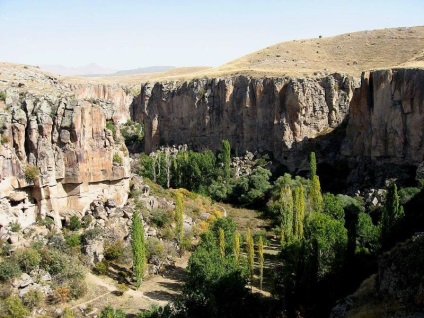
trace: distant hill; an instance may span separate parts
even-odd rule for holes
[[[92,63],[85,66],[75,67],[68,67],[60,65],[44,65],[40,68],[52,73],[65,76],[85,76],[89,77],[112,76],[121,76],[139,74],[157,73],[171,70],[176,68],[173,66],[160,66],[142,67],[134,69],[126,70],[118,70],[109,68],[105,68],[94,63]]]
[[[114,76],[118,76],[127,75],[139,74],[156,73],[163,72],[177,68],[173,66],[152,66],[150,67],[145,67],[128,70],[122,70],[112,74],[110,75]]]
[[[95,75],[102,74],[100,75],[111,74],[118,71],[114,69],[106,68],[102,67],[94,63],[92,63],[85,66],[73,67],[68,67],[61,65],[44,65],[40,66],[40,68],[47,71],[55,74],[67,76],[80,75]]]
[[[240,74],[254,76],[282,76],[286,75],[301,76],[323,73],[341,72],[359,76],[363,70],[402,67],[424,67],[424,25],[416,27],[404,27],[367,31],[355,32],[329,37],[321,37],[318,33],[316,38],[289,41],[276,44],[239,58],[221,66],[207,70],[204,75],[208,77],[218,77],[224,75],[235,75]]]

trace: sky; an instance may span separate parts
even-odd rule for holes
[[[424,0],[352,0],[348,1],[310,0],[206,0],[122,0],[118,1],[104,0],[0,0],[0,61],[37,65],[60,65],[75,67],[95,63],[104,67],[123,70],[157,65],[184,66],[218,66],[247,54],[277,43],[290,40],[335,35],[350,32],[404,26],[424,25]]]

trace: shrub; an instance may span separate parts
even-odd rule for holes
[[[43,299],[43,294],[41,291],[32,289],[23,296],[23,304],[30,309],[32,309],[39,306],[39,305]]]
[[[5,101],[7,96],[6,92],[4,91],[0,91],[0,99],[1,101]]]
[[[106,275],[108,271],[108,265],[107,261],[103,260],[100,262],[96,263],[93,269],[93,272],[98,275]]]
[[[63,313],[63,317],[61,318],[74,318],[74,314],[72,310],[69,308],[65,308]]]
[[[0,255],[6,256],[10,254],[11,248],[11,244],[9,242],[5,241],[3,241],[1,245]]]
[[[124,251],[124,242],[121,240],[118,241],[111,244],[106,244],[104,255],[107,260],[115,260],[122,256]]]
[[[81,224],[82,228],[87,229],[90,225],[93,219],[94,218],[90,215],[85,215],[81,220]]]
[[[154,224],[158,227],[163,228],[169,226],[172,222],[174,217],[172,212],[166,210],[160,209],[154,209],[151,214],[152,220],[151,220],[153,224]]]
[[[87,294],[88,289],[87,284],[84,280],[80,279],[73,279],[69,282],[69,286],[71,294],[71,298],[74,299],[78,299],[82,297]]]
[[[37,220],[37,223],[44,226],[48,229],[50,230],[53,229],[55,223],[53,218],[47,216],[43,219],[42,220],[40,216]]]
[[[71,294],[70,289],[68,286],[59,286],[55,288],[54,293],[54,300],[58,303],[63,303],[67,302],[70,298]]]
[[[83,237],[83,242],[87,242],[88,241],[93,240],[99,237],[101,233],[101,230],[98,228],[92,228],[94,229],[89,229],[84,232]]]
[[[114,153],[113,158],[113,163],[117,163],[118,165],[122,165],[123,161],[122,157],[117,153]]]
[[[77,216],[73,215],[75,216],[71,216],[69,225],[69,229],[72,231],[75,231],[80,229],[81,227],[81,222],[80,220]]]
[[[164,260],[166,257],[166,253],[164,244],[158,239],[154,237],[148,237],[146,241],[146,259],[150,259],[154,256],[160,257],[159,258],[159,259]]]
[[[112,132],[113,136],[115,135],[116,131],[116,127],[113,121],[109,120],[108,120],[106,124],[106,128],[110,130]]]
[[[0,282],[4,282],[15,277],[20,276],[21,272],[19,265],[14,259],[5,259],[4,261],[0,262]]]
[[[110,306],[108,306],[104,308],[100,314],[99,318],[125,318],[126,316],[125,312],[119,309],[115,309]]]
[[[17,261],[23,271],[28,272],[38,267],[42,259],[40,254],[37,250],[32,248],[27,248],[29,249],[19,249],[15,252],[14,257]]]
[[[33,165],[27,165],[24,171],[25,180],[29,183],[33,182],[39,177],[40,173],[39,168]]]
[[[10,142],[10,137],[5,135],[4,134],[1,138],[0,142],[2,143],[0,144],[6,144]]]
[[[8,315],[7,317],[14,318],[23,318],[29,316],[30,314],[29,310],[25,307],[20,298],[16,296],[11,296],[5,300],[5,308]]]
[[[129,144],[133,144],[137,142],[141,142],[143,139],[144,135],[143,126],[139,123],[129,120],[125,123],[121,129],[121,133],[124,138],[126,143]]]
[[[16,233],[20,231],[21,229],[21,227],[18,221],[13,221],[9,223],[9,226],[11,231]]]
[[[84,278],[84,269],[79,262],[79,260],[72,257],[56,249],[52,249],[44,248],[41,252],[42,258],[41,267],[47,271],[52,275],[56,275],[56,281],[63,281],[76,278]]]
[[[0,287],[0,299],[3,300],[11,296],[13,291],[11,284],[1,284]],[[1,305],[0,307],[1,309]]]
[[[65,236],[65,240],[68,247],[73,248],[80,247],[81,245],[81,235],[80,235],[76,233],[72,233],[70,234]]]

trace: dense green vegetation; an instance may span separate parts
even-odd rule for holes
[[[174,158],[166,158],[166,154],[158,154],[155,158],[144,156],[142,160],[142,173],[165,186],[181,187],[210,196],[216,200],[261,209],[264,216],[273,220],[276,232],[280,233],[282,267],[276,269],[274,294],[281,299],[279,303],[290,317],[299,311],[304,315],[311,316],[328,315],[336,300],[353,291],[363,279],[376,270],[376,261],[384,245],[394,237],[405,215],[402,205],[419,193],[419,189],[413,188],[402,189],[399,194],[395,183],[389,187],[385,205],[379,208],[368,209],[360,198],[322,192],[315,154],[311,152],[309,179],[288,174],[274,176],[258,164],[254,166],[251,173],[236,178],[232,177],[228,156],[230,152],[228,142],[224,141],[220,152],[215,156],[211,151],[197,152],[181,152]],[[233,231],[228,234],[217,226],[203,236],[200,244],[190,259],[187,282],[182,303],[184,316],[192,317],[201,311],[208,312],[207,316],[233,317],[237,314],[231,311],[235,294],[241,302],[250,297],[245,288],[252,279],[255,268],[254,244],[249,229],[246,234],[245,257],[240,254],[240,235]],[[260,284],[262,285],[263,265],[263,248],[258,241],[257,252]],[[231,289],[224,284],[230,275],[233,280]],[[226,289],[231,291],[231,297],[225,293]],[[218,280],[220,276],[228,277],[222,281]],[[222,292],[227,296],[221,299]]]
[[[140,174],[156,182],[164,187],[183,188],[209,196],[218,201],[228,202],[242,205],[255,207],[263,205],[266,201],[266,196],[267,192],[271,187],[270,181],[271,174],[269,170],[263,168],[259,165],[255,166],[251,174],[243,176],[239,178],[231,178],[232,174],[230,167],[230,143],[224,139],[221,150],[216,156],[212,151],[208,150],[202,152],[188,151],[181,151],[174,157],[166,152],[158,152],[150,156],[142,155],[140,160],[141,164]]]

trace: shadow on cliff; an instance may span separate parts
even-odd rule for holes
[[[417,182],[415,178],[417,167],[412,165],[405,164],[401,165],[392,161],[390,158],[381,157],[372,159],[366,156],[359,156],[351,157],[342,154],[342,149],[346,136],[346,130],[349,119],[348,115],[343,122],[331,132],[324,134],[312,139],[305,138],[304,140],[295,144],[292,150],[288,151],[289,159],[299,162],[299,165],[293,173],[305,177],[309,177],[309,156],[312,151],[316,153],[317,163],[317,173],[320,179],[322,191],[336,194],[343,193],[347,193],[352,195],[358,190],[374,188],[385,188],[387,180],[396,180],[398,186],[406,187],[411,186],[417,186]]]

